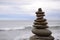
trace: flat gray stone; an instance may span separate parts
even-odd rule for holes
[[[34,25],[32,26],[38,29],[44,29],[49,27],[46,25]]]
[[[35,35],[31,37],[30,36],[30,40],[54,40],[54,37],[50,36],[46,37],[43,37]]]
[[[52,32],[47,29],[39,29],[33,28],[32,32],[37,35],[42,36],[50,36]]]
[[[49,23],[46,22],[34,22],[35,25],[45,25]]]

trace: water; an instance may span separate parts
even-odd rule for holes
[[[0,40],[27,40],[30,36],[34,35],[31,33],[31,29],[33,28],[31,28],[33,24],[33,21],[20,20],[0,20]],[[58,20],[49,20],[48,22],[49,28],[50,26],[49,30],[51,30],[53,34],[51,35],[54,36],[56,40],[59,39],[60,40],[60,20],[56,21]]]

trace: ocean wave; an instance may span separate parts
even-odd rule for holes
[[[23,29],[21,30],[25,29],[29,29],[30,28],[31,30],[32,26],[27,26],[25,27],[20,27],[8,28],[0,28],[0,31],[5,31],[16,30],[20,30]],[[49,28],[60,28],[60,26],[49,26]]]
[[[0,28],[0,31],[7,31],[14,30],[25,29],[25,27],[15,27],[13,28]]]
[[[51,28],[60,28],[60,26],[48,26]]]

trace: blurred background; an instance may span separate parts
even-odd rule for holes
[[[37,8],[42,8],[43,12],[45,12],[45,17],[43,18],[46,18],[48,23],[49,29],[50,30],[52,31],[52,36],[56,37],[55,38],[55,40],[59,39],[60,40],[60,35],[59,37],[60,33],[60,0],[0,0],[0,40],[28,40],[30,36],[32,36],[33,35],[31,31],[33,23],[36,18],[36,14],[34,13],[39,9]]]

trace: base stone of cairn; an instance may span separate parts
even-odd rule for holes
[[[46,37],[34,35],[34,36],[31,37],[30,40],[54,40],[54,38],[52,36]]]
[[[37,18],[38,19],[34,20],[34,23],[33,27],[35,28],[32,29],[32,33],[35,34],[34,36],[30,37],[30,40],[54,40],[54,37],[50,35],[53,33],[46,28],[48,28],[47,24],[48,24],[46,21],[46,19],[44,19],[44,15],[45,17],[44,12],[43,13],[41,8],[40,7],[36,13]]]

